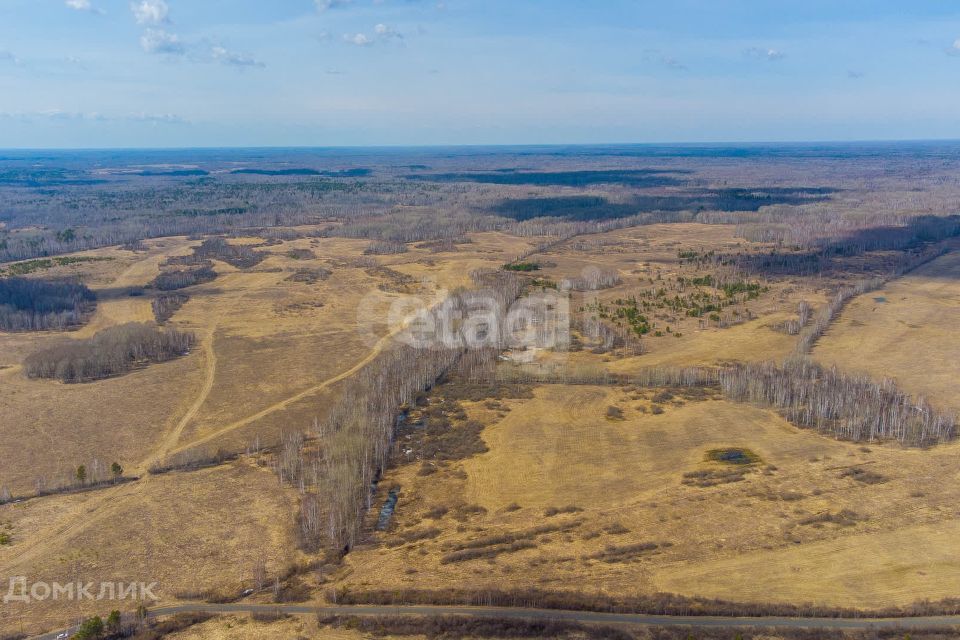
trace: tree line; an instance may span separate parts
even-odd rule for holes
[[[173,294],[163,294],[158,296],[151,301],[151,306],[155,319],[158,324],[163,324],[173,316],[190,298],[188,294],[175,293]]]
[[[826,331],[848,302],[860,295],[883,287],[888,281],[901,276],[945,254],[948,250],[944,247],[935,246],[913,254],[907,253],[900,257],[897,264],[886,276],[862,280],[849,287],[841,288],[813,318],[813,322],[805,328],[806,319],[799,324],[799,337],[795,349],[796,355],[809,354],[815,343]],[[809,318],[810,310],[801,308],[798,312],[801,318]]]
[[[936,410],[923,399],[915,399],[898,389],[892,380],[874,381],[865,376],[844,373],[835,368],[826,368],[798,357],[780,365],[769,363],[739,365],[721,369],[719,378],[721,387],[727,397],[734,401],[747,402],[779,409],[790,422],[802,428],[810,428],[846,440],[859,441],[895,440],[907,446],[925,447],[955,439],[957,432],[956,417]]]
[[[795,426],[813,429],[840,439],[855,441],[895,440],[907,446],[924,447],[953,440],[957,435],[957,416],[937,410],[922,398],[915,399],[898,388],[892,380],[874,381],[866,376],[845,373],[835,368],[825,368],[806,359],[795,358],[781,365],[773,363],[743,364],[725,367],[649,367],[630,374],[613,374],[600,365],[577,365],[537,371],[500,367],[496,368],[497,381],[506,384],[539,384],[632,385],[646,387],[719,387],[727,399],[778,409]]]
[[[59,282],[15,277],[13,278],[0,278],[0,330],[11,331],[63,330],[83,323],[87,315],[92,312],[95,306],[95,294],[81,283]]]
[[[144,323],[128,323],[105,329],[86,340],[75,340],[42,350],[27,357],[24,362],[24,371],[29,378],[54,378],[66,383],[86,382],[123,374],[145,364],[163,362],[186,354],[195,342],[194,334],[170,329],[163,331]]]
[[[298,517],[299,531],[304,546],[316,548],[326,541],[334,549],[346,552],[355,544],[366,512],[371,508],[373,495],[372,489],[391,451],[400,406],[413,402],[417,394],[428,389],[462,357],[464,347],[439,345],[428,348],[416,348],[401,344],[384,352],[358,373],[324,420],[316,421],[307,434],[294,433],[283,436],[277,462],[277,471],[281,481],[297,487],[302,495]],[[479,271],[473,274],[475,282],[496,298],[503,308],[519,295],[522,287],[517,278],[501,272]],[[455,304],[467,309],[476,290],[464,290],[453,294],[445,304]],[[496,357],[497,349],[471,352],[471,360]]]

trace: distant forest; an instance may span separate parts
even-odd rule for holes
[[[696,193],[682,193],[666,195],[639,195],[631,197],[626,203],[614,203],[601,196],[536,197],[505,200],[492,208],[493,213],[520,221],[543,217],[555,217],[579,221],[615,219],[650,212],[709,211],[758,211],[761,207],[779,204],[796,205],[824,201],[835,189],[819,187],[797,187],[793,188],[758,188],[754,189],[734,188]]]
[[[917,215],[942,216],[954,213],[959,190],[951,185],[960,166],[960,145],[905,143],[880,145],[639,145],[348,150],[324,149],[36,152],[9,152],[0,157],[0,263],[48,257],[119,244],[136,250],[144,239],[175,235],[256,235],[268,239],[333,236],[371,240],[371,252],[398,251],[397,243],[458,241],[472,231],[500,231],[524,237],[565,237],[651,223],[690,222],[736,225],[736,236],[819,252],[852,239],[860,247],[873,230],[905,229]],[[825,261],[812,255],[809,264],[816,268]],[[231,258],[243,262],[257,258],[237,255]]]

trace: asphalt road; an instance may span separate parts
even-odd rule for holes
[[[389,606],[369,605],[347,606],[320,606],[304,604],[251,604],[243,603],[221,604],[194,603],[150,609],[148,616],[155,617],[184,613],[205,612],[221,614],[242,613],[276,613],[296,615],[354,615],[369,616],[414,615],[430,616],[445,615],[463,615],[477,617],[571,621],[588,624],[711,627],[784,627],[841,630],[871,628],[915,628],[960,626],[960,616],[936,616],[887,618],[752,617],[686,616],[631,614],[501,607],[433,606]],[[55,640],[59,634],[73,632],[73,628],[35,636],[36,640]]]

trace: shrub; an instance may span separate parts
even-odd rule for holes
[[[366,255],[386,255],[406,253],[408,250],[407,246],[401,242],[391,241],[384,241],[378,240],[370,243],[363,253]]]
[[[890,479],[881,474],[859,467],[856,467],[844,470],[839,474],[839,478],[851,478],[863,484],[881,484],[886,482]]]
[[[159,290],[164,291],[176,290],[203,283],[213,281],[217,275],[213,269],[212,264],[208,263],[196,268],[177,270],[164,272],[160,274],[152,281],[151,286]]]
[[[165,294],[157,297],[150,303],[157,323],[162,324],[172,317],[190,298],[185,294]]]
[[[267,257],[266,253],[256,251],[248,245],[232,245],[222,238],[210,238],[194,249],[194,255],[201,259],[217,259],[238,268],[249,268],[258,264]]]
[[[296,260],[304,260],[315,259],[316,255],[313,251],[309,249],[295,248],[288,251],[286,255],[290,258]]]
[[[332,271],[319,267],[317,268],[304,268],[298,269],[292,274],[285,279],[285,281],[292,282],[297,282],[309,284],[313,284],[319,281],[325,280],[330,277]]]
[[[86,640],[100,637],[104,631],[104,622],[99,616],[95,616],[84,621],[80,626],[77,632],[73,634],[72,638],[76,640]]]

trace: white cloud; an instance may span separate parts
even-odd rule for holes
[[[216,63],[236,67],[264,67],[265,64],[248,54],[232,50],[219,43],[204,40],[198,41],[184,41],[178,35],[159,28],[146,28],[140,39],[141,46],[145,53],[177,56],[188,62],[195,63]]]
[[[138,24],[151,25],[161,24],[167,22],[169,8],[164,0],[139,0],[141,1],[131,3],[130,7],[135,19]]]
[[[122,122],[145,123],[154,125],[165,124],[189,124],[189,121],[175,114],[164,113],[156,114],[142,112],[138,113],[116,114],[108,115],[97,112],[72,112],[57,108],[51,108],[42,110],[23,112],[0,112],[0,118],[13,119],[24,121],[44,120],[55,121],[94,122]]]
[[[140,38],[140,42],[141,46],[145,52],[150,53],[178,55],[184,54],[186,50],[184,45],[176,34],[169,33],[161,29],[147,29]]]
[[[954,41],[951,47],[947,49],[948,55],[960,56],[960,38]]]
[[[357,33],[355,34],[344,34],[343,38],[345,42],[358,46],[368,46],[373,44],[373,39],[362,33]]]
[[[385,42],[393,40],[402,41],[404,37],[401,33],[382,23],[379,23],[374,26],[372,36],[359,32],[352,34],[344,34],[343,37],[344,42],[357,46],[369,46],[381,42]]]
[[[90,0],[64,0],[64,4],[69,8],[75,11],[88,11],[92,13],[103,13],[103,11],[93,6],[90,2]]]
[[[744,56],[771,61],[781,60],[786,57],[786,54],[774,48],[768,48],[752,47],[744,50]]]
[[[318,11],[322,12],[333,9],[343,8],[351,4],[353,0],[313,0]]]
[[[237,52],[231,51],[219,45],[214,45],[210,51],[211,57],[214,61],[233,66],[246,67],[261,67],[265,66],[263,63],[248,55]]]
[[[374,31],[377,37],[382,40],[397,39],[403,39],[403,35],[385,24],[380,23],[374,26]]]

